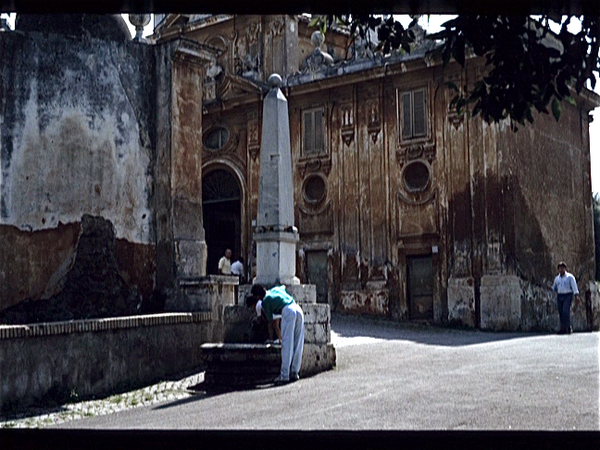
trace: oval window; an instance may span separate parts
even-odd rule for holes
[[[230,133],[228,129],[224,127],[219,127],[209,130],[205,135],[203,143],[205,147],[211,150],[218,150],[223,148],[228,142],[230,137]]]
[[[430,179],[430,171],[426,164],[418,161],[409,164],[404,170],[403,177],[404,184],[407,190],[411,192],[419,192],[424,190],[428,187]]]
[[[304,196],[306,200],[311,203],[317,203],[321,201],[325,197],[326,191],[326,184],[324,179],[320,176],[316,175],[312,175],[307,178],[304,183]]]

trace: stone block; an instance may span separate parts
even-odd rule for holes
[[[492,330],[515,330],[519,329],[521,322],[521,295],[522,291],[518,277],[509,275],[486,275],[481,278],[480,294],[481,302],[481,328]]]
[[[452,323],[456,323],[471,327],[475,327],[475,303],[474,280],[471,278],[457,278],[451,277],[448,281],[448,320]]]
[[[331,329],[330,324],[324,323],[317,323],[313,324],[305,324],[305,344],[328,344],[331,340]]]
[[[257,244],[257,269],[256,282],[265,286],[280,284],[292,285],[293,284],[299,284],[299,280],[295,275],[295,266],[296,242],[298,237],[297,233],[275,232],[268,233],[255,233],[254,238]]]
[[[175,253],[177,272],[178,276],[183,277],[201,277],[206,275],[207,246],[205,241],[197,240],[175,240]]]
[[[331,317],[329,305],[321,304],[309,304],[305,303],[300,305],[303,311],[305,324],[330,323],[330,317]]]
[[[380,289],[375,285],[373,289],[345,291],[340,291],[341,307],[341,311],[357,314],[367,314],[381,316],[387,316],[389,309],[389,292],[388,288]]]
[[[333,369],[336,364],[336,352],[333,344],[330,343],[325,345],[321,344],[305,344],[304,348],[300,376],[304,377],[316,374],[324,371]]]
[[[252,344],[237,344],[205,344],[201,346],[201,356],[206,366],[204,381],[207,387],[237,387],[254,386],[271,382],[279,373],[281,364],[281,351],[280,346],[274,345]]]
[[[251,290],[252,286],[251,284],[244,284],[238,286],[238,290],[237,303],[239,305],[245,306],[245,300],[247,296],[251,294]]]
[[[286,285],[286,290],[295,300],[302,307],[304,307],[304,304],[316,304],[317,300],[316,289],[316,285],[308,284],[298,284],[294,285]]]
[[[249,341],[251,325],[255,315],[253,311],[241,305],[231,305],[229,306],[225,306],[223,312],[223,326],[224,330],[223,341],[227,343],[243,343]]]

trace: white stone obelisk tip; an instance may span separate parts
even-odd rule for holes
[[[268,82],[271,88],[277,88],[281,86],[282,82],[282,78],[279,74],[275,73],[268,78]]]

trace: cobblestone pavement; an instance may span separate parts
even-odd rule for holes
[[[204,376],[203,372],[175,380],[165,381],[140,389],[115,395],[102,399],[70,403],[52,409],[46,408],[31,408],[13,417],[7,418],[0,415],[0,428],[40,428],[59,424],[88,417],[110,414],[127,409],[143,406],[149,406],[165,402],[173,401],[189,397],[193,393],[188,389],[203,381]]]

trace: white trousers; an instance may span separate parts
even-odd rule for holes
[[[298,374],[301,367],[304,342],[304,318],[302,310],[295,302],[290,305],[284,307],[282,311],[281,326],[282,337],[281,350],[281,357],[282,361],[280,375],[284,379],[289,379],[290,373]]]

